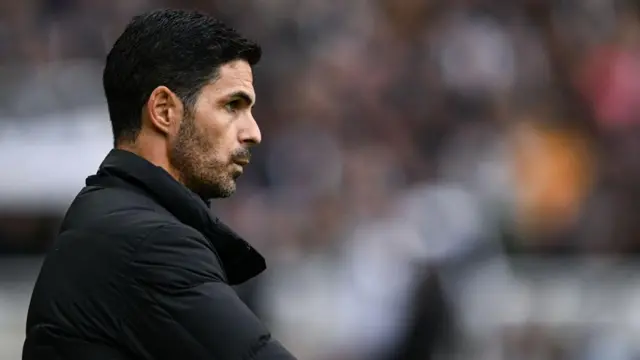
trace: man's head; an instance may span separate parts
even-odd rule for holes
[[[260,132],[251,112],[255,99],[253,84],[252,68],[261,58],[261,48],[217,20],[201,13],[177,10],[158,10],[138,16],[131,21],[108,54],[103,79],[116,147],[131,150],[162,167],[193,191],[205,198],[230,196],[235,191],[235,181],[250,158],[249,148],[261,141]]]

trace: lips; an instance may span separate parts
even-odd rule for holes
[[[234,162],[235,163],[241,166],[245,166],[249,164],[250,162],[250,160],[246,158],[242,159],[235,159]]]
[[[238,165],[243,166],[247,165],[250,163],[251,155],[250,151],[246,149],[242,149],[240,150],[235,152],[232,156],[233,162]]]

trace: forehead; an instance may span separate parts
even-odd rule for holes
[[[202,93],[205,94],[216,97],[222,97],[239,92],[246,92],[251,98],[255,98],[255,94],[253,86],[253,75],[251,67],[246,61],[241,60],[238,60],[222,65],[218,71],[218,75],[214,81],[202,88]]]

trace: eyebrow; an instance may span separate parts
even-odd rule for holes
[[[240,99],[244,101],[250,105],[250,106],[254,105],[255,101],[253,97],[246,92],[244,91],[237,91],[232,93],[227,97],[230,99]]]

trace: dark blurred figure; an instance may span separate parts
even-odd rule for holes
[[[408,332],[395,353],[385,360],[427,360],[434,359],[436,355],[441,354],[449,349],[453,340],[453,314],[445,295],[437,269],[429,266],[418,276],[417,289],[409,310]]]

